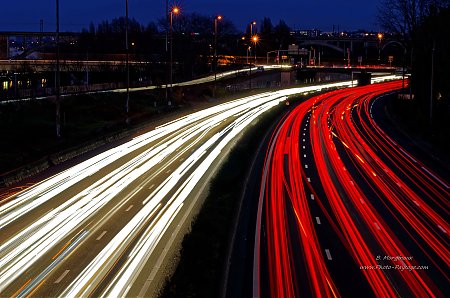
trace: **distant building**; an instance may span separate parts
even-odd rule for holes
[[[9,58],[9,52],[8,37],[6,36],[0,36],[0,60],[5,60]]]
[[[302,30],[296,30],[291,32],[291,36],[298,37],[296,38],[306,37],[313,38],[318,37],[321,35],[321,31],[317,29],[306,29]]]

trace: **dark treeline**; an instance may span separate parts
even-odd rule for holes
[[[194,78],[203,75],[212,71],[211,58],[214,53],[215,40],[214,35],[214,18],[195,13],[187,14],[183,14],[174,16],[173,23],[173,56],[176,67],[174,80]],[[68,53],[77,53],[83,57],[87,56],[91,59],[103,59],[112,55],[123,55],[125,51],[125,18],[121,17],[108,21],[104,21],[96,25],[91,23],[88,28],[83,28],[79,41],[75,44],[65,45],[62,51]],[[166,19],[162,18],[144,25],[131,17],[128,24],[128,31],[129,53],[133,60],[151,62],[164,62],[168,60],[166,49]],[[254,55],[255,44],[250,41],[249,25],[244,32],[239,31],[231,21],[224,18],[218,22],[217,51],[218,55],[239,56],[246,56],[248,47],[252,46],[252,55]],[[253,34],[258,34],[259,38],[256,48],[256,55],[264,57],[268,51],[284,48],[293,41],[290,33],[291,29],[284,21],[280,21],[277,25],[273,25],[269,18],[265,18],[253,28]],[[164,71],[159,71],[160,76],[164,76]],[[165,81],[162,77],[155,80]],[[233,67],[240,67],[238,63]]]
[[[379,16],[380,22],[386,29],[396,33],[401,37],[406,48],[408,60],[412,67],[412,91],[415,96],[414,100],[403,102],[397,102],[395,114],[417,133],[425,137],[442,148],[448,153],[450,149],[450,57],[450,49],[450,0],[431,0],[414,1],[410,0],[398,1],[386,0],[380,8]],[[433,112],[430,118],[430,108]]]
[[[111,54],[118,53],[124,53],[125,47],[125,18],[121,17],[108,21],[103,21],[96,26],[92,23],[82,30],[80,39],[77,45],[78,50],[82,52],[88,50],[93,53]],[[210,49],[214,46],[214,18],[194,13],[174,16],[173,25],[174,38],[179,47],[183,48],[182,54],[186,54],[185,43],[193,43],[200,44],[203,48],[196,47],[198,54],[209,54]],[[166,19],[160,19],[155,22],[151,22],[146,25],[141,24],[132,17],[129,21],[129,47],[132,54],[139,54],[147,57],[153,55],[160,56],[165,50]],[[259,24],[259,28],[255,27],[253,33],[260,37],[256,48],[263,55],[268,51],[287,47],[293,40],[290,34],[291,29],[282,19],[277,25],[273,25],[270,18],[264,18]],[[225,18],[218,22],[218,52],[225,55],[238,54],[245,55],[250,33],[249,26],[245,29],[245,33],[239,31],[232,22]],[[241,38],[245,36],[245,41]]]

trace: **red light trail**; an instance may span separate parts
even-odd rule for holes
[[[294,297],[310,295],[317,297],[342,297],[340,286],[335,280],[336,274],[329,266],[333,259],[329,249],[322,246],[316,223],[321,224],[319,217],[315,218],[313,208],[319,207],[336,236],[353,260],[352,266],[360,270],[374,296],[381,297],[393,297],[403,295],[421,297],[444,297],[426,270],[418,270],[424,260],[447,282],[450,262],[448,223],[449,208],[448,200],[450,196],[448,183],[400,146],[379,127],[373,118],[372,111],[374,102],[384,94],[401,89],[402,81],[386,83],[334,91],[311,98],[303,102],[280,121],[272,137],[266,157],[260,196],[263,206],[260,216],[263,223],[257,230],[255,249],[256,258],[254,275],[254,296],[262,296],[261,270],[267,270],[269,297]],[[315,175],[317,181],[313,181],[307,173]],[[416,252],[424,257],[415,259]],[[343,267],[341,274],[346,274]]]

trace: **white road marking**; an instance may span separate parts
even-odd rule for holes
[[[447,232],[442,226],[438,225],[438,228],[441,229],[442,232],[446,234],[447,234]]]
[[[325,249],[325,252],[328,260],[332,260],[331,254],[329,249]]]
[[[311,194],[311,200],[315,200],[315,198],[313,194]]]
[[[377,230],[381,230],[380,225],[379,227],[378,223],[374,222],[374,224]]]
[[[96,239],[98,242],[107,232],[107,231],[103,231]]]
[[[307,181],[310,182],[311,182],[311,180],[308,176]]]
[[[62,274],[54,283],[56,284],[60,283],[63,279],[69,272],[71,270],[65,270]]]
[[[147,189],[151,190],[155,185],[153,184]]]
[[[445,187],[448,189],[449,187],[448,185],[432,173],[427,169],[424,167],[420,167],[435,179],[439,182]]]
[[[308,168],[308,166],[309,165],[305,164],[305,168]]]
[[[130,205],[125,211],[127,212],[132,209],[134,205]]]
[[[305,159],[306,158],[306,154],[304,154]]]
[[[319,226],[321,223],[320,218],[318,217],[316,217],[316,221]]]

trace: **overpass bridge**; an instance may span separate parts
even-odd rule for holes
[[[18,41],[20,38],[20,44],[22,49],[24,53],[31,52],[36,49],[43,46],[48,44],[54,42],[55,32],[46,32],[42,31],[38,32],[16,31],[0,31],[0,59],[11,59],[15,58],[14,55],[11,55],[11,48],[17,46],[17,44],[11,44],[11,39],[14,38],[15,39],[14,43],[19,43]],[[78,39],[81,33],[73,32],[60,32],[59,34],[61,42],[72,41]]]

